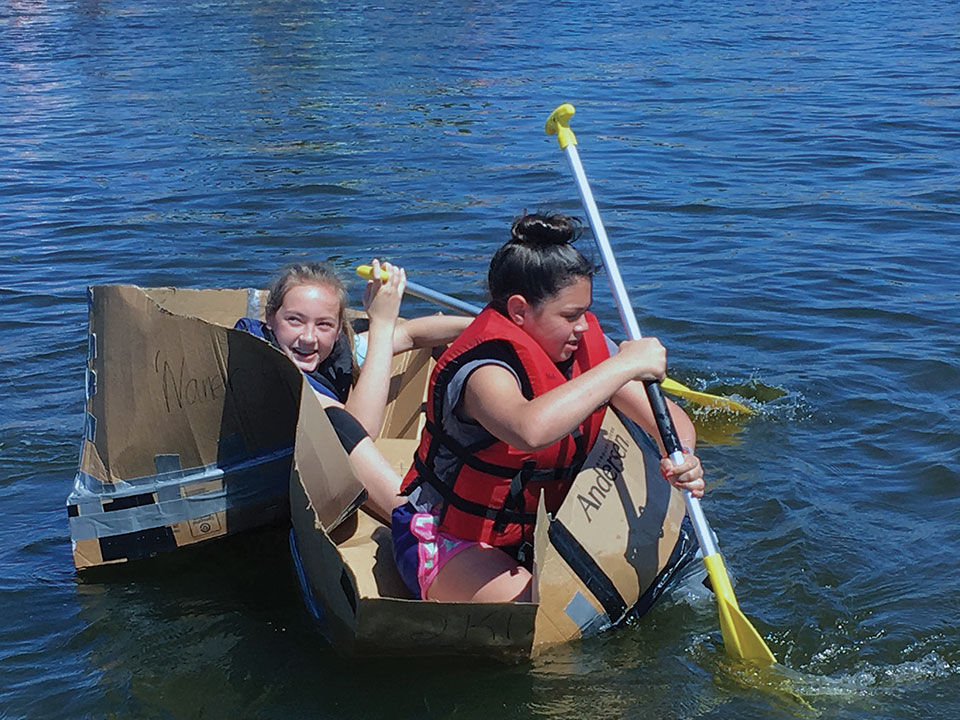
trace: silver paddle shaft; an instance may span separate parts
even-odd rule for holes
[[[642,335],[614,255],[579,157],[575,143],[570,143],[563,149],[576,182],[583,206],[587,213],[589,222],[602,256],[602,260],[629,340],[641,339]],[[710,527],[698,500],[687,489],[683,493],[688,513],[705,557],[718,552]],[[684,460],[682,451],[676,451],[669,456],[674,465],[681,465]]]
[[[439,305],[465,314],[471,316],[475,316],[481,312],[482,307],[465,302],[458,299],[432,290],[409,280],[406,284],[406,292],[412,295],[435,303]]]

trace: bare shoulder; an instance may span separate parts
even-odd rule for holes
[[[464,410],[469,417],[482,423],[484,419],[493,416],[506,416],[522,403],[527,402],[521,392],[515,375],[506,367],[496,364],[488,364],[480,367],[472,372],[466,383],[464,394]]]

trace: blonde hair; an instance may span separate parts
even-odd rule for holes
[[[355,385],[359,371],[354,354],[354,332],[346,314],[348,299],[344,285],[331,266],[326,263],[312,262],[290,264],[283,269],[270,287],[265,308],[266,319],[270,322],[279,310],[288,291],[295,287],[303,285],[325,286],[333,289],[336,293],[339,304],[338,323],[347,343],[351,358],[352,376],[351,385]]]

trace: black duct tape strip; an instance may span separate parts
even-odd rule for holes
[[[587,587],[604,609],[611,622],[615,624],[621,619],[627,610],[625,601],[610,579],[565,526],[560,521],[552,521],[549,526],[548,535],[551,543],[566,563]]]
[[[139,506],[154,504],[156,501],[153,492],[135,495],[118,497],[102,503],[104,512],[116,511]]]
[[[696,559],[696,554],[700,547],[694,532],[691,521],[685,516],[682,522],[677,542],[665,567],[657,576],[629,613],[629,618],[633,619],[641,617],[648,612],[653,605],[667,590],[675,578]]]
[[[116,535],[99,539],[101,553],[104,561],[140,558],[147,557],[151,555],[176,549],[177,545],[172,529],[168,527],[161,527],[130,533]]]

